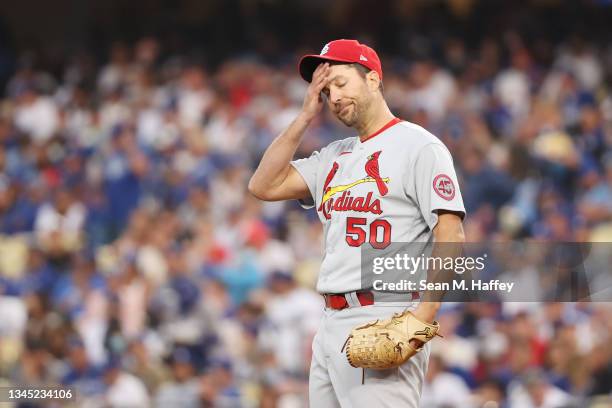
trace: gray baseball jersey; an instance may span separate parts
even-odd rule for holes
[[[300,201],[304,208],[316,207],[320,219],[324,226],[324,253],[316,290],[322,293],[342,293],[361,289],[361,245],[367,245],[375,249],[384,249],[392,242],[424,242],[431,239],[433,229],[437,222],[436,210],[449,210],[466,214],[450,152],[438,138],[420,126],[396,118],[362,142],[357,136],[335,141],[308,157],[291,162],[307,184],[312,199]]]

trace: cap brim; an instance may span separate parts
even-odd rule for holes
[[[302,57],[299,63],[299,72],[302,78],[308,82],[311,82],[312,76],[318,65],[324,62],[328,61],[343,62],[351,63],[354,61],[350,60],[337,58],[333,58],[315,54],[313,55],[306,55]]]

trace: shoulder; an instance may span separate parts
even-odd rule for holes
[[[328,157],[333,157],[338,155],[346,151],[351,151],[357,139],[356,137],[350,137],[343,139],[337,140],[330,143],[326,146],[322,148],[319,152],[321,155],[325,155]]]
[[[324,149],[335,152],[340,152],[346,149],[351,148],[352,148],[357,139],[357,137],[349,137],[347,138],[334,141],[327,145]]]
[[[427,152],[434,151],[444,151],[449,154],[450,153],[444,143],[436,136],[424,128],[416,124],[407,121],[403,121],[398,123],[394,130],[395,134],[393,140],[397,143],[398,151],[403,150],[409,160],[415,160],[421,155]]]
[[[432,143],[437,144],[443,145],[442,141],[437,137],[433,134],[424,128],[416,124],[407,121],[403,121],[397,124],[398,134],[408,142],[409,142],[412,148],[417,147],[422,147]]]
[[[300,158],[291,161],[291,165],[295,167],[300,173],[304,173],[299,169],[308,169],[312,172],[316,171],[316,168],[320,166],[325,166],[330,162],[334,160],[344,152],[351,151],[357,138],[353,137],[334,141],[323,147],[317,150],[313,151],[309,157]]]

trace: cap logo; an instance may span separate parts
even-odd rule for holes
[[[359,61],[368,61],[368,60],[365,56],[361,55],[360,55],[359,59],[361,60]]]
[[[329,43],[327,43],[323,48],[320,53],[320,55],[326,55],[324,54],[328,53],[329,49]]]

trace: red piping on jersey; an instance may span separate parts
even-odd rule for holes
[[[395,117],[377,131],[361,140],[362,143],[373,138],[383,132],[389,128],[402,121],[400,118]]]

